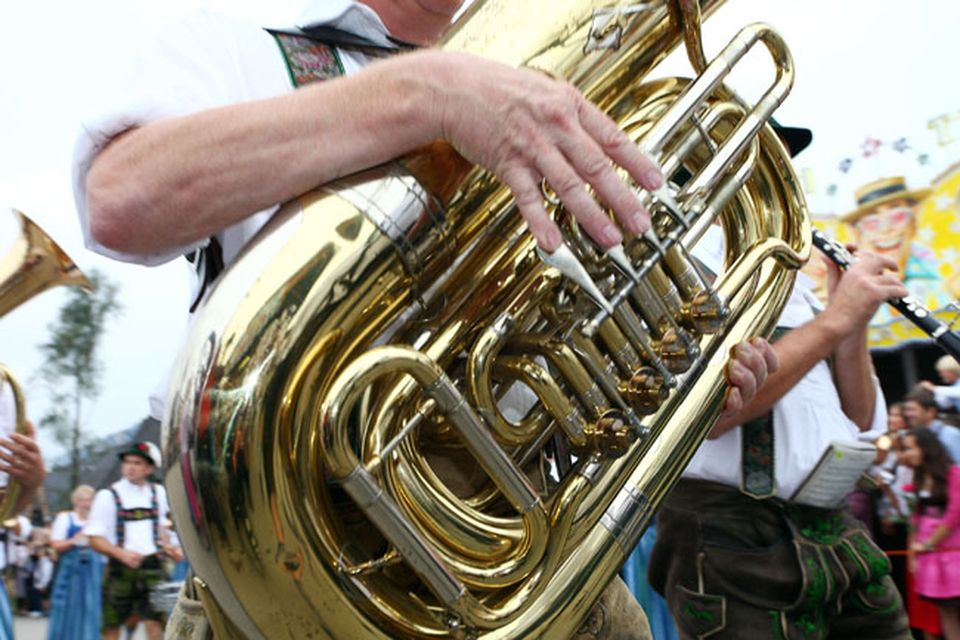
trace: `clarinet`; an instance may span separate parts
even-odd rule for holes
[[[939,320],[927,309],[911,296],[901,298],[891,299],[887,301],[911,322],[931,337],[945,351],[960,362],[960,335],[950,330],[948,326]],[[842,269],[849,267],[856,259],[840,243],[814,228],[813,233],[813,244]]]

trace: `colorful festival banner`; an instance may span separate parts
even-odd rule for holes
[[[898,263],[904,283],[912,296],[955,331],[960,327],[960,219],[960,161],[936,177],[929,186],[917,188],[907,184],[903,176],[880,177],[856,188],[856,209],[840,216],[823,217],[813,216],[813,225],[840,241],[856,243],[859,248],[886,255]],[[914,341],[929,340],[928,336],[904,318],[891,306],[883,305],[869,325],[869,345],[875,349],[893,349]],[[817,282],[817,295],[826,300],[825,267],[820,256],[815,256],[803,270]]]

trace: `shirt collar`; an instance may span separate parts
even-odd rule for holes
[[[307,27],[320,25],[331,26],[344,31],[369,38],[373,43],[390,49],[396,46],[387,38],[390,34],[381,19],[370,7],[354,0],[311,0],[296,22],[296,26],[302,29]]]

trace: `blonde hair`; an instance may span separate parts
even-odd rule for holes
[[[960,362],[948,355],[944,355],[935,362],[935,369],[938,371],[949,371],[960,374]]]
[[[84,484],[78,486],[72,491],[71,496],[71,503],[75,503],[77,499],[85,495],[92,497],[95,493],[95,489],[89,485]]]

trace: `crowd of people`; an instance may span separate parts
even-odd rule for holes
[[[949,356],[942,356],[935,365],[941,382],[922,381],[900,401],[891,403],[887,412],[887,430],[877,438],[877,460],[868,472],[866,481],[849,496],[850,510],[859,518],[890,559],[893,577],[906,603],[911,627],[921,632],[926,639],[941,637],[950,640],[960,639],[960,465],[960,363]]]
[[[6,567],[6,591],[17,614],[33,617],[49,617],[46,637],[50,640],[89,640],[119,638],[122,630],[128,635],[142,622],[149,640],[162,638],[163,624],[172,604],[158,589],[178,573],[177,566],[183,559],[170,523],[165,491],[152,477],[160,462],[159,448],[153,443],[140,442],[120,452],[121,478],[99,492],[89,485],[79,485],[71,494],[71,509],[58,513],[48,527],[37,509],[38,526],[33,526],[30,519],[23,515],[5,523],[1,535],[6,542],[1,546],[8,560]],[[11,628],[9,614],[4,622],[7,629]],[[13,638],[12,630],[1,638]]]

